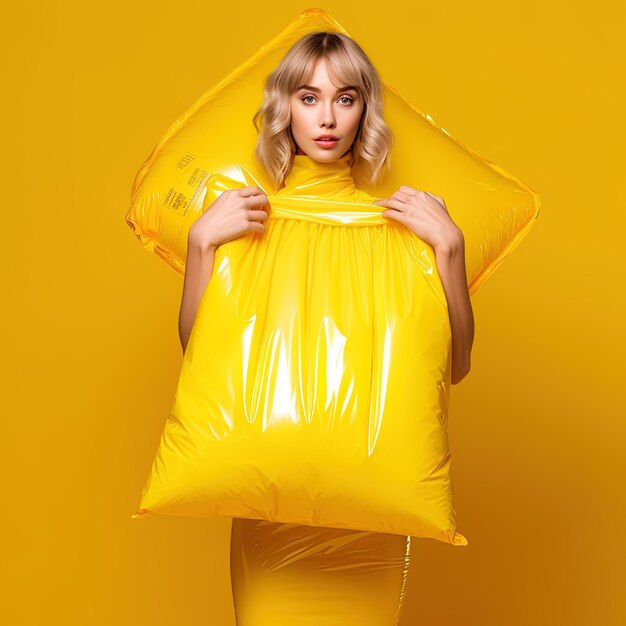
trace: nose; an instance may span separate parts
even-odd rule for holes
[[[329,108],[325,110],[321,120],[321,126],[329,128],[334,128],[335,124],[334,117],[332,113],[332,109],[329,104]]]

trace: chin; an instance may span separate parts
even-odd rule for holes
[[[331,148],[325,148],[321,147],[316,144],[315,143],[313,148],[314,152],[321,155],[338,156],[344,153],[345,151],[341,146],[335,146]]]

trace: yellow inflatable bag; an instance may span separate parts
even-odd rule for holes
[[[263,235],[251,232],[217,247],[213,275],[201,299],[182,363],[178,387],[138,509],[134,515],[223,516],[431,538],[459,546],[469,542],[456,528],[447,426],[450,387],[451,337],[447,303],[432,248],[402,224],[381,216],[386,207],[373,205],[374,199],[388,197],[404,184],[442,196],[454,221],[464,232],[469,291],[474,292],[523,238],[538,215],[539,197],[520,181],[465,148],[385,84],[385,118],[395,136],[391,171],[375,189],[354,185],[348,152],[334,162],[319,162],[306,155],[296,155],[284,186],[278,189],[254,157],[257,135],[251,120],[262,99],[264,80],[294,42],[313,30],[345,31],[321,9],[305,11],[282,33],[200,99],[168,130],[137,175],[126,219],[144,244],[182,275],[189,227],[222,191],[255,184],[266,192],[271,207]]]
[[[310,9],[303,12],[279,35],[261,47],[256,54],[205,93],[167,130],[136,175],[126,219],[143,245],[157,254],[183,276],[189,227],[218,194],[231,186],[257,185],[270,195],[276,187],[254,156],[258,136],[251,119],[263,100],[264,81],[294,42],[311,31],[322,30],[348,33],[322,9]],[[468,289],[472,295],[526,235],[538,215],[540,205],[539,196],[521,181],[487,160],[480,158],[395,91],[383,78],[384,116],[394,135],[394,147],[390,158],[391,170],[377,187],[359,186],[377,198],[388,198],[403,184],[444,197],[450,216],[464,233]]]
[[[446,297],[432,254],[409,229],[380,215],[385,208],[372,205],[375,198],[354,186],[348,152],[334,162],[318,162],[306,155],[296,155],[283,189],[268,197],[271,207],[264,234],[249,233],[217,247],[213,274],[199,304],[184,356],[176,395],[136,517],[158,514],[193,516],[227,516],[427,537],[459,545],[468,543],[456,528],[446,424],[450,384],[451,336]]]

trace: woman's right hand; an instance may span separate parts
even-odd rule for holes
[[[224,192],[210,204],[200,217],[191,225],[189,232],[189,242],[198,245],[204,249],[215,248],[225,242],[238,237],[250,231],[265,232],[265,227],[263,223],[268,217],[267,211],[270,207],[267,196],[262,190],[255,186],[242,187]]]

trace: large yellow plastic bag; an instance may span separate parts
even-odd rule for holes
[[[431,247],[400,224],[380,216],[384,208],[371,205],[374,198],[390,196],[402,183],[443,196],[453,219],[464,232],[470,292],[474,291],[519,242],[537,217],[539,197],[522,183],[466,149],[386,85],[385,117],[395,134],[392,169],[381,186],[344,198],[312,199],[275,189],[252,155],[257,139],[251,120],[262,99],[263,81],[294,42],[311,30],[343,30],[320,9],[304,12],[287,30],[200,99],[168,131],[137,175],[127,219],[145,244],[183,274],[188,227],[222,191],[239,186],[256,185],[267,191],[272,210],[263,237],[251,233],[217,248],[213,277],[200,303],[183,362],[176,396],[136,517],[151,515],[221,515],[435,538],[459,546],[468,542],[456,529],[446,428],[450,380],[450,332],[446,301]]]
[[[404,226],[386,219],[372,197],[352,184],[349,152],[336,161],[322,164],[305,155],[296,155],[284,188],[268,198],[271,207],[264,234],[250,233],[217,247],[213,275],[201,300],[185,352],[175,399],[136,517],[158,514],[190,516],[228,516],[426,537],[458,545],[468,544],[456,527],[447,433],[451,336],[446,298],[431,248]]]
[[[263,88],[266,77],[276,66],[293,43],[312,30],[326,30],[350,34],[322,9],[308,9],[293,20],[282,33],[262,46],[257,53],[206,92],[167,130],[137,174],[132,191],[132,202],[125,218],[144,246],[156,253],[180,274],[184,274],[188,228],[218,194],[233,184],[231,178],[243,184],[255,184],[269,194],[275,191],[274,184],[254,157],[257,135],[251,119],[263,100]],[[527,234],[539,212],[539,196],[521,181],[499,167],[475,154],[399,94],[383,80],[384,116],[394,135],[395,143],[391,156],[391,170],[379,186],[363,188],[377,198],[389,197],[403,184],[443,197],[451,217],[464,234],[467,281],[470,294],[474,293]]]

